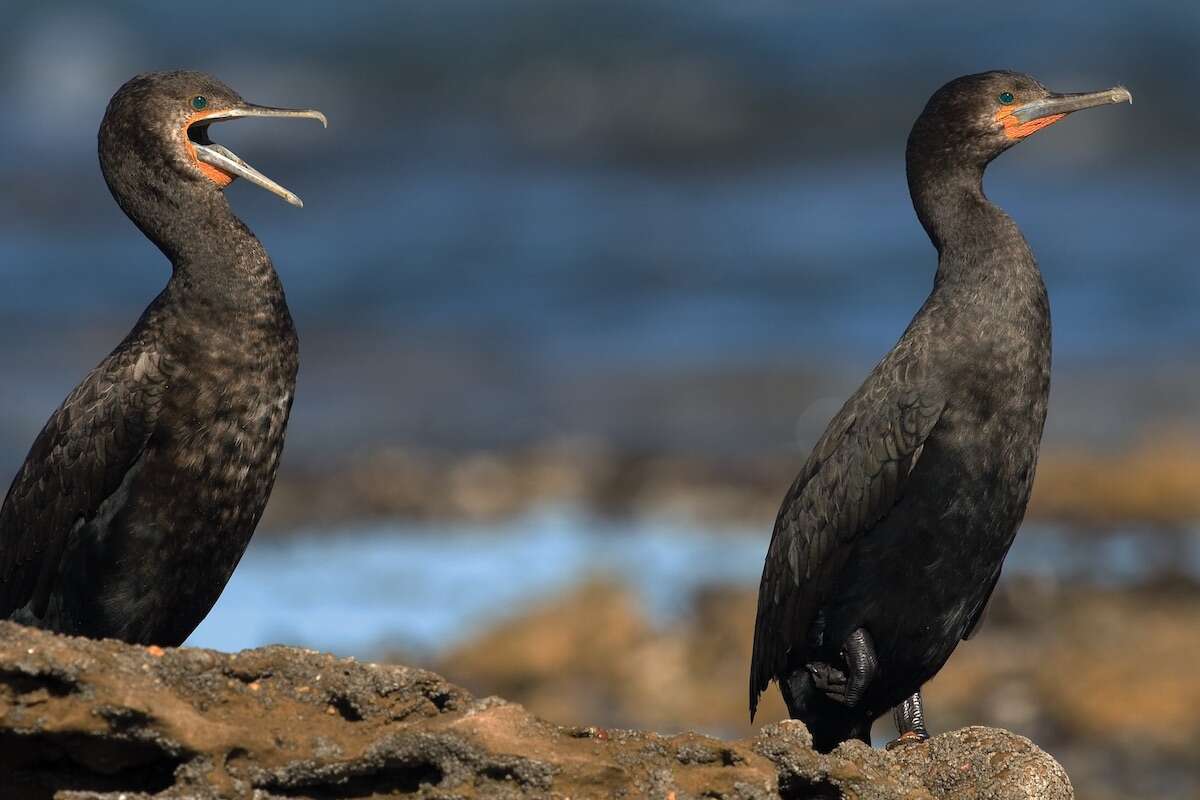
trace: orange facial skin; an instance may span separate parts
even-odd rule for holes
[[[1023,123],[1012,114],[1015,109],[1006,107],[998,110],[994,119],[1002,124],[1005,136],[1012,140],[1020,140],[1063,119],[1066,114],[1057,114],[1039,118]]]
[[[209,164],[200,161],[197,156],[194,145],[188,137],[187,131],[189,127],[203,118],[217,114],[219,110],[211,109],[196,113],[187,118],[181,130],[181,135],[185,149],[191,161],[203,174],[220,188],[224,188],[230,185],[234,180],[233,176]]]

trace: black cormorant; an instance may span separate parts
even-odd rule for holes
[[[247,546],[273,486],[294,391],[298,360],[297,338],[279,279],[262,244],[233,213],[222,190],[239,176],[300,207],[299,198],[208,137],[210,124],[243,117],[311,118],[326,123],[321,112],[255,106],[212,77],[193,71],[141,74],[123,85],[110,100],[98,134],[99,158],[106,183],[124,213],[172,262],[172,277],[122,342],[74,389],[42,429],[0,508],[0,616],[65,633],[164,645],[180,645],[213,606]]]
[[[911,129],[906,154],[908,183],[916,214],[940,255],[933,290],[893,350],[884,357],[830,423],[786,495],[776,521],[761,580],[749,683],[751,716],[770,681],[777,680],[791,716],[806,723],[820,751],[854,737],[868,742],[873,721],[894,707],[902,742],[926,739],[919,691],[978,623],[1028,503],[1047,406],[1051,349],[1048,299],[1037,263],[1014,221],[984,196],[981,179],[988,163],[1018,141],[1080,109],[1133,100],[1123,87],[1088,94],[1055,94],[1026,74],[990,72],[958,78],[936,91]]]

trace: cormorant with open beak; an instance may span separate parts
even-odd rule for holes
[[[164,645],[180,645],[213,606],[246,548],[272,490],[292,402],[298,363],[297,339],[280,281],[262,244],[233,213],[222,190],[240,176],[300,207],[299,198],[208,137],[211,124],[250,117],[327,120],[320,112],[255,106],[215,78],[194,71],[141,74],[122,86],[109,102],[98,136],[100,165],[109,189],[128,218],[171,260],[172,276],[123,341],[70,394],[38,435],[0,510],[0,616],[65,633]]]

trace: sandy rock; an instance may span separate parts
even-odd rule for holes
[[[889,753],[851,742],[826,757],[813,752],[804,726],[789,721],[768,726],[756,738],[727,742],[692,733],[673,735],[552,725],[498,698],[476,699],[429,671],[364,663],[307,650],[277,646],[231,654],[186,648],[165,650],[63,637],[0,622],[0,786],[6,799],[137,800],[144,798],[317,798],[631,798],[756,800],[760,798],[917,798],[1066,800],[1074,795],[1063,769],[1024,738],[999,730],[972,727]]]

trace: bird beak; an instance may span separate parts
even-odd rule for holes
[[[1123,87],[1117,86],[1106,90],[1088,93],[1052,94],[1017,107],[1003,108],[997,113],[997,120],[1003,125],[1005,134],[1009,139],[1021,139],[1064,118],[1068,114],[1088,108],[1125,102],[1132,104],[1133,100],[1131,93]]]
[[[303,207],[303,203],[297,195],[264,175],[227,148],[208,140],[207,127],[212,123],[247,117],[290,118],[315,119],[327,128],[327,119],[320,111],[309,109],[287,109],[245,104],[234,108],[202,112],[193,116],[187,126],[187,139],[197,161],[215,170],[224,180],[213,176],[211,170],[203,170],[220,185],[227,185],[236,177],[240,177],[282,198],[294,206]]]

